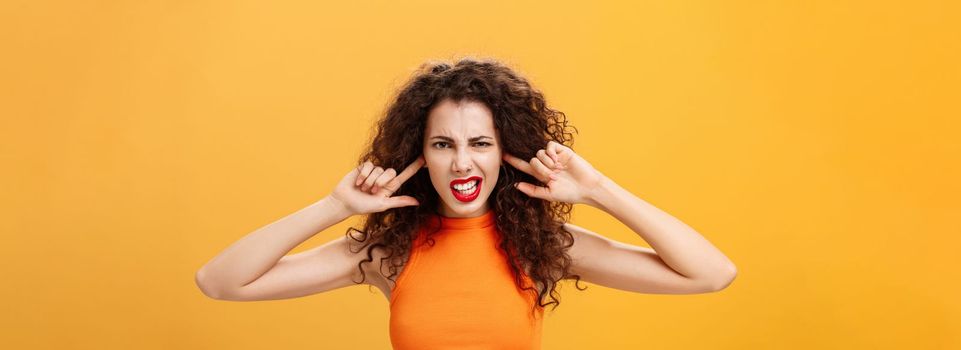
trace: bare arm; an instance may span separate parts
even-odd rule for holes
[[[215,299],[242,301],[290,298],[322,292],[354,284],[353,277],[359,273],[357,266],[364,255],[347,250],[347,237],[330,241],[320,246],[301,253],[285,256],[288,252],[314,235],[353,215],[377,212],[401,206],[419,205],[415,198],[408,196],[392,196],[406,180],[419,171],[425,161],[420,156],[399,175],[392,169],[383,169],[366,162],[343,177],[334,190],[332,194],[294,213],[254,231],[231,245],[198,270],[195,277],[196,283],[204,294]]]
[[[723,290],[736,278],[737,270],[734,264],[705,238],[692,228],[676,218],[637,197],[602,174],[567,146],[550,140],[546,149],[540,149],[530,163],[507,153],[503,158],[516,168],[534,176],[547,186],[538,186],[522,181],[516,187],[529,196],[546,200],[589,205],[607,212],[626,225],[651,245],[653,249],[620,243],[571,224],[565,224],[565,228],[574,235],[575,241],[570,250],[574,265],[572,269],[589,281],[624,290],[655,293],[693,293]]]
[[[736,275],[736,267],[728,258],[704,237],[685,223],[639,198],[604,176],[601,183],[588,199],[588,203],[610,214],[629,227],[651,246],[661,260],[679,274],[689,279],[713,286],[718,290],[725,288],[733,281]]]
[[[205,295],[216,299],[220,299],[258,279],[278,263],[285,254],[317,233],[344,220],[351,215],[337,199],[328,196],[296,212],[252,232],[231,245],[201,268],[196,274],[196,283]]]

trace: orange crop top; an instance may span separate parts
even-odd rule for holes
[[[538,306],[534,316],[530,311],[537,299],[528,291],[516,286],[504,251],[498,247],[501,234],[496,229],[493,210],[480,216],[471,218],[450,218],[439,216],[432,217],[427,228],[419,229],[407,263],[397,278],[397,283],[390,296],[390,339],[394,349],[540,349],[543,312],[543,307]],[[440,230],[431,236],[435,243],[432,247],[426,243],[425,229],[435,229],[439,226]],[[533,286],[528,275],[522,273],[522,279],[527,286]]]

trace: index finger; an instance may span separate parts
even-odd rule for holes
[[[389,190],[391,194],[398,189],[399,189],[402,184],[419,171],[419,170],[426,162],[422,154],[410,164],[404,170],[385,185],[384,188]]]
[[[507,153],[504,153],[504,159],[511,165],[515,168],[530,175],[535,176],[533,169],[529,162],[525,161]]]

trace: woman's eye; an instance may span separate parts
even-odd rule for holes
[[[445,142],[437,142],[432,145],[436,148],[447,148],[442,146],[449,146],[449,143]],[[478,142],[474,145],[479,145],[483,147],[487,147],[492,146],[492,144],[487,142]]]

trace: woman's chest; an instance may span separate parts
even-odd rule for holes
[[[438,250],[422,249],[406,253],[402,258],[396,259],[398,265],[391,272],[390,259],[384,256],[374,258],[374,263],[369,264],[366,272],[370,278],[370,284],[376,286],[388,302],[392,302],[392,296],[402,289],[422,289],[428,285],[438,293],[449,292],[457,293],[461,289],[479,285],[490,287],[514,283],[514,273],[506,254],[499,254],[493,246],[493,252],[485,254],[469,253],[454,255],[442,253]],[[524,271],[524,281],[530,281],[530,267],[523,262],[518,262],[518,268]],[[383,266],[378,262],[383,258]]]

